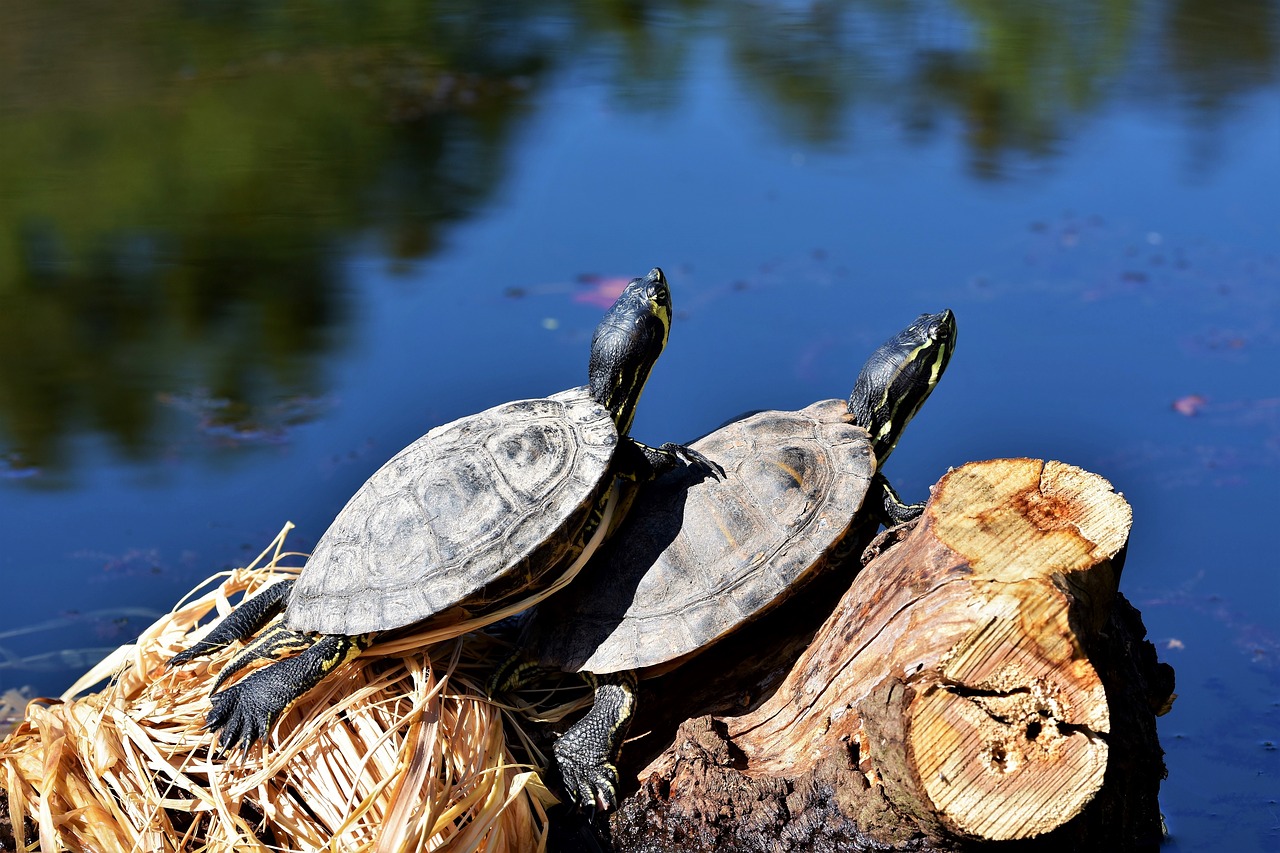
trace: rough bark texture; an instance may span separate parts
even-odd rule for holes
[[[1128,505],[1104,479],[1060,463],[1021,459],[975,463],[951,472],[937,485],[922,521],[861,571],[810,644],[802,616],[816,611],[812,590],[786,616],[735,637],[738,662],[711,679],[703,664],[654,682],[641,695],[643,705],[661,709],[636,720],[644,759],[664,748],[640,774],[641,784],[609,823],[618,850],[958,850],[994,840],[1022,850],[1136,849],[1158,845],[1161,824],[1155,796],[1164,771],[1153,718],[1172,698],[1172,670],[1157,662],[1138,615],[1116,592],[1131,516]],[[671,734],[676,708],[691,716]],[[784,656],[760,660],[764,648]]]

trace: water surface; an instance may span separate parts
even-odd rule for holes
[[[663,266],[678,309],[670,343],[645,393],[633,432],[649,443],[693,437],[745,409],[794,407],[846,393],[869,350],[920,312],[952,307],[960,324],[960,343],[945,380],[904,438],[887,469],[903,494],[917,500],[949,465],[1015,454],[1065,460],[1107,476],[1135,506],[1135,523],[1122,589],[1140,608],[1162,658],[1177,668],[1179,700],[1159,728],[1171,773],[1161,792],[1175,850],[1279,847],[1280,587],[1268,533],[1280,456],[1280,109],[1277,4],[1250,2],[659,3],[653,5],[334,3],[320,11],[229,3],[111,6],[17,0],[0,9],[0,561],[8,592],[0,606],[0,688],[51,696],[206,576],[256,555],[287,519],[304,549],[380,462],[433,425],[508,399],[539,395],[584,381],[589,335],[620,280]]]

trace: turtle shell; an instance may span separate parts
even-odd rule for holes
[[[385,464],[356,492],[318,542],[295,585],[287,606],[286,624],[295,630],[349,635],[388,630],[416,623],[456,606],[478,613],[505,598],[555,581],[555,570],[577,556],[592,508],[611,486],[610,466],[619,437],[610,412],[591,398],[584,386],[539,399],[510,402],[432,429]]]
[[[567,589],[538,605],[525,637],[531,658],[545,668],[602,673],[667,666],[707,646],[777,604],[811,577],[851,529],[876,470],[868,431],[849,422],[846,401],[828,399],[796,412],[768,411],[729,424],[690,445],[724,468],[724,479],[704,478],[679,467],[642,488],[618,532]]]

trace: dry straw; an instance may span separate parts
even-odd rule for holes
[[[166,661],[206,632],[209,612],[228,613],[232,597],[298,574],[299,555],[283,552],[288,526],[252,565],[216,576],[144,632],[80,679],[61,699],[31,701],[24,720],[0,746],[0,774],[18,850],[168,851],[175,850],[524,851],[545,849],[546,806],[554,801],[530,766],[518,764],[504,734],[502,709],[483,696],[483,681],[509,650],[486,634],[457,635],[469,625],[404,637],[377,646],[342,668],[285,715],[265,746],[218,761],[210,759],[211,735],[201,730],[210,687],[231,654],[169,671]],[[105,678],[112,679],[103,691],[72,698]]]

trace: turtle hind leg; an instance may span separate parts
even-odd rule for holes
[[[275,583],[256,595],[243,601],[202,639],[184,651],[172,656],[166,666],[171,669],[223,648],[238,640],[243,640],[255,634],[273,618],[282,611],[295,582],[291,579]]]
[[[620,672],[606,675],[582,674],[594,690],[594,704],[587,714],[567,730],[554,744],[553,752],[565,791],[571,800],[581,807],[608,810],[617,807],[619,781],[616,766],[618,754],[635,709],[636,678],[633,672]]]
[[[299,655],[266,666],[211,697],[211,709],[206,718],[204,729],[219,732],[216,754],[220,756],[235,748],[247,750],[257,741],[265,740],[273,724],[284,712],[341,665],[357,656],[371,644],[373,635],[307,635],[291,632],[309,639],[310,643]]]
[[[303,652],[312,646],[323,635],[297,631],[287,628],[282,621],[276,621],[269,629],[258,636],[238,655],[221,670],[210,692],[216,694],[226,680],[242,670],[251,663],[258,660],[269,660],[278,661]]]
[[[489,696],[494,696],[518,689],[534,679],[541,669],[536,663],[525,661],[521,653],[517,652],[506,659],[494,670],[486,685],[486,690]]]

